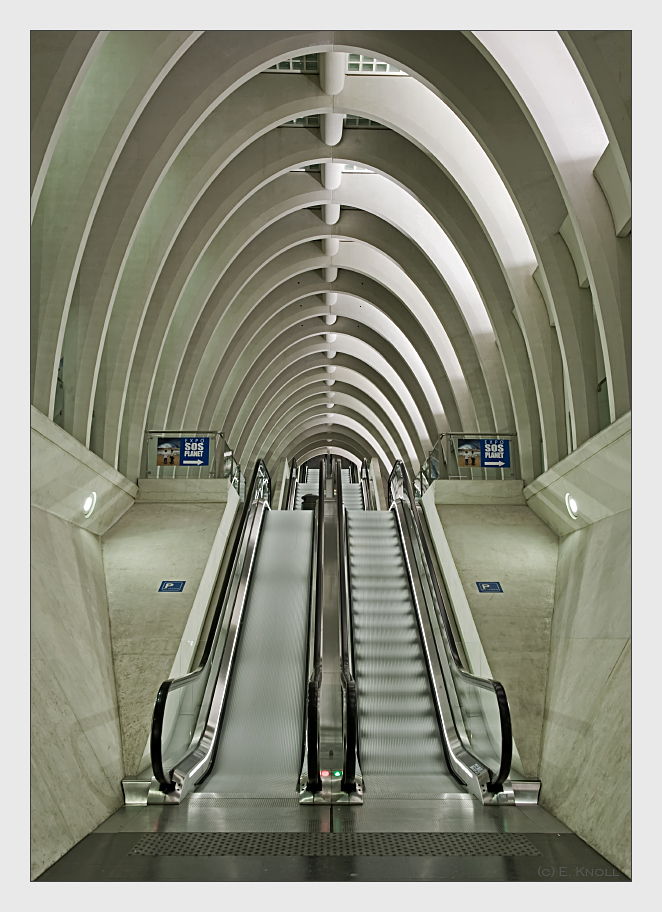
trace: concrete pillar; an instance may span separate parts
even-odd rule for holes
[[[330,359],[334,358],[336,356],[336,352],[332,350],[328,350],[327,352],[326,350],[326,357]]]
[[[324,93],[330,95],[336,95],[343,91],[347,66],[347,54],[343,52],[334,52],[332,51],[319,54],[320,80],[320,85]]]
[[[339,188],[341,183],[343,163],[331,162],[330,163],[321,163],[321,175],[324,188],[328,190],[334,190]]]
[[[334,256],[339,253],[340,241],[338,237],[330,237],[322,239],[322,245],[323,253],[328,256]]]
[[[330,146],[335,146],[341,141],[344,121],[344,115],[335,113],[325,113],[321,115],[320,129],[322,142]]]
[[[324,382],[330,387],[335,384],[335,379],[329,378]],[[327,371],[329,370],[329,367],[326,367]],[[335,370],[335,367],[333,367],[333,370]]]
[[[335,292],[324,292],[324,298],[325,304],[330,307],[337,303],[338,294]]]
[[[324,316],[325,323],[328,325],[333,325],[336,321],[337,319],[337,315],[332,313],[329,313]]]
[[[334,225],[338,222],[340,215],[340,204],[336,203],[325,203],[323,206],[324,220],[327,225]]]
[[[333,343],[337,338],[337,334],[332,332],[327,332],[325,335],[325,341],[329,344]]]
[[[331,283],[335,281],[337,277],[338,273],[338,267],[334,266],[324,267],[324,277],[325,281]]]

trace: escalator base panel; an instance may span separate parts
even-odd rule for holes
[[[131,854],[150,856],[413,856],[512,856],[540,856],[541,852],[523,835],[486,833],[287,833],[245,832],[241,833],[158,833],[145,835],[132,850]]]

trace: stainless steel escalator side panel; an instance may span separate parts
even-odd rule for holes
[[[235,591],[229,593],[233,607],[222,652],[218,674],[210,677],[208,688],[211,692],[208,715],[204,710],[208,702],[205,698],[193,742],[202,728],[201,737],[195,749],[173,770],[172,777],[176,788],[165,796],[165,804],[180,803],[207,771],[211,763],[226,701],[233,661],[235,656],[244,609],[247,601],[248,590],[257,552],[259,539],[265,515],[270,506],[262,501],[256,504],[247,538],[245,555],[236,582]]]
[[[441,735],[445,748],[446,756],[453,773],[464,783],[467,790],[482,803],[491,803],[492,797],[487,788],[489,781],[489,772],[479,761],[465,750],[457,731],[447,691],[443,669],[436,646],[434,633],[429,614],[425,594],[413,551],[410,533],[407,527],[403,504],[398,500],[392,508],[395,513],[414,605],[427,667]]]

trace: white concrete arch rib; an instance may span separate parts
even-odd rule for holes
[[[53,45],[35,37],[35,52],[52,54],[42,85],[36,85],[33,161],[33,403],[52,417],[60,362],[64,391],[62,427],[132,479],[139,474],[146,426],[218,423],[246,466],[260,455],[271,459],[307,448],[296,429],[315,435],[322,392],[311,392],[311,377],[336,366],[338,431],[356,447],[361,434],[384,465],[402,457],[415,470],[440,432],[451,429],[517,430],[523,476],[529,480],[599,430],[597,384],[606,374],[611,420],[629,407],[629,238],[617,237],[602,190],[570,141],[575,135],[554,107],[544,112],[544,85],[553,60],[578,61],[574,76],[593,100],[624,174],[630,157],[620,118],[624,106],[599,63],[597,40],[568,33],[540,38],[557,54],[520,55],[520,77],[505,60],[521,37],[449,32],[231,32],[125,32],[63,34]],[[316,79],[265,73],[267,65],[287,55],[328,50],[333,46],[395,60],[412,76],[408,78],[347,77],[337,95],[327,96]],[[320,130],[282,126],[296,117],[334,113],[365,115],[388,129],[344,130],[336,146],[325,145]],[[291,169],[314,163],[359,163],[375,173],[346,173],[328,190],[316,174]],[[337,224],[324,222],[327,205],[340,207]],[[338,251],[327,257],[321,239],[339,239]],[[337,318],[332,328],[320,319],[331,312]],[[568,248],[567,235],[569,223],[577,248]],[[326,359],[328,331],[335,358]],[[338,295],[329,311],[324,293]]]

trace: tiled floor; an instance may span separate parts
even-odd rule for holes
[[[219,796],[194,795],[180,806],[127,807],[119,810],[38,878],[38,882],[59,881],[344,881],[593,881],[624,882],[628,878],[540,807],[483,807],[467,795],[436,801],[411,801],[373,800],[357,807],[300,807],[295,799],[224,799]],[[282,833],[523,833],[541,854],[534,856],[431,856],[409,855],[385,856],[200,856],[184,855],[154,856],[131,854],[145,833],[261,832]]]

